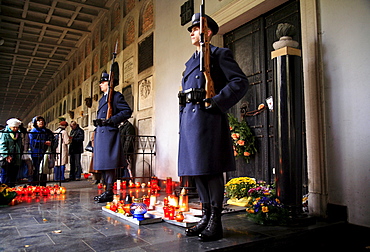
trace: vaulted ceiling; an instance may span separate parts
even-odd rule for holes
[[[6,120],[12,117],[24,118],[33,107],[34,102],[38,102],[42,93],[78,48],[82,41],[88,36],[100,17],[108,12],[113,0],[0,0],[0,101],[0,124],[5,124]]]

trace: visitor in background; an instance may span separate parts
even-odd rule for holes
[[[80,180],[81,178],[82,169],[81,164],[81,154],[82,154],[84,150],[83,151],[84,132],[75,121],[72,121],[70,125],[72,129],[70,133],[70,137],[71,141],[69,148],[70,162],[70,171],[69,178],[71,181],[76,180]]]
[[[37,116],[32,119],[33,127],[29,133],[31,153],[34,168],[33,177],[34,182],[38,181],[41,186],[46,186],[47,171],[45,170],[40,171],[40,164],[43,159],[46,152],[51,145],[54,138],[53,133],[50,129],[46,128],[46,123],[45,119],[41,116]]]
[[[54,180],[59,181],[64,181],[65,179],[65,166],[68,162],[68,144],[70,144],[70,140],[67,130],[66,132],[66,128],[69,124],[65,121],[61,121],[58,128],[54,131],[55,134],[54,138],[58,139],[56,148],[55,153],[56,151],[56,157],[54,171]]]
[[[16,182],[17,178],[18,171],[21,163],[22,147],[22,142],[21,133],[19,127],[22,122],[16,118],[12,118],[7,121],[7,125],[4,129],[0,131],[0,152],[1,162],[0,183],[6,184],[10,187],[14,187]]]

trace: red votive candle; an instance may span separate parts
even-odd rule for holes
[[[168,194],[172,194],[172,179],[171,177],[167,177],[166,184],[166,193]]]

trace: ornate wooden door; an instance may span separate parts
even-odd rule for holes
[[[241,120],[243,112],[257,110],[258,106],[263,103],[267,107],[266,98],[273,96],[273,63],[271,59],[272,44],[277,40],[276,35],[276,28],[279,23],[288,23],[293,24],[296,28],[296,35],[292,38],[300,43],[300,26],[299,1],[292,1],[275,9],[236,29],[224,35],[224,46],[230,48],[233,52],[236,60],[248,78],[249,82],[249,90],[243,99],[235,106],[229,112]],[[275,160],[273,148],[274,146],[273,112],[267,109],[256,115],[244,117],[254,134],[256,141],[257,152],[247,164],[242,158],[237,158],[237,171],[227,173],[227,180],[234,177],[245,176],[255,177],[258,180],[263,180],[269,182],[274,182],[274,174]],[[305,173],[305,164],[304,166],[304,175]]]

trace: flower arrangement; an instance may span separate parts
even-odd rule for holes
[[[234,156],[239,157],[243,157],[248,164],[250,157],[257,152],[255,145],[255,138],[252,133],[247,123],[243,119],[240,123],[233,115],[229,114],[228,113],[229,125],[230,125],[231,137],[233,141]]]
[[[271,196],[272,194],[272,190],[270,186],[266,186],[266,183],[262,181],[257,184],[256,183],[256,187],[252,188],[248,191],[248,196],[252,198],[253,199],[260,197]]]
[[[229,197],[228,204],[242,206],[246,207],[247,217],[258,224],[269,225],[283,225],[287,223],[288,217],[288,211],[276,196],[274,186],[270,185],[263,181],[256,182],[255,178],[245,177],[240,177],[232,179],[225,184],[226,193],[226,197]]]
[[[248,191],[256,186],[256,181],[254,178],[246,177],[237,177],[239,178],[234,178],[229,181],[225,184],[226,193],[226,197],[239,199],[241,198],[248,197]]]
[[[268,225],[281,225],[286,224],[288,217],[288,211],[284,207],[284,206],[276,196],[262,196],[264,197],[259,197],[252,200],[252,204],[246,209],[248,218],[259,224]]]
[[[17,193],[12,190],[12,188],[10,188],[5,184],[1,184],[0,187],[0,205],[7,205],[16,197]]]

